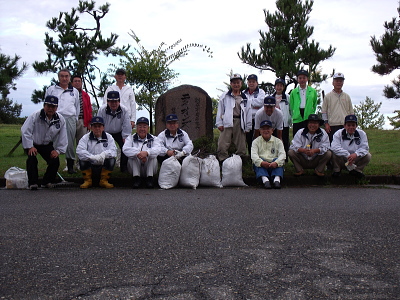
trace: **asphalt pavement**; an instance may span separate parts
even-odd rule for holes
[[[24,190],[0,190],[0,299],[255,299],[400,299],[400,189],[355,186],[343,187],[322,186],[305,188],[290,187],[279,190],[265,190],[257,187],[237,188],[212,188],[157,190],[134,190],[126,188],[80,190],[76,188],[59,188],[34,191]]]

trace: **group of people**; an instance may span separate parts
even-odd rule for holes
[[[47,88],[43,108],[29,116],[21,128],[23,147],[28,155],[27,162],[28,183],[31,190],[38,190],[38,165],[37,154],[40,154],[47,163],[47,168],[42,180],[42,187],[50,188],[55,180],[60,165],[59,154],[66,154],[68,173],[74,173],[75,152],[79,161],[79,165],[84,181],[80,187],[84,189],[92,186],[94,173],[99,173],[99,186],[106,188],[115,187],[108,181],[116,163],[117,150],[116,143],[121,149],[120,168],[122,172],[127,171],[133,175],[133,187],[137,188],[144,184],[151,189],[154,185],[153,178],[158,168],[158,162],[162,163],[166,159],[172,156],[179,158],[190,154],[193,150],[193,144],[186,132],[179,128],[179,120],[175,114],[171,114],[166,117],[166,129],[156,137],[149,133],[149,120],[144,117],[136,119],[136,105],[133,91],[131,87],[125,85],[126,75],[125,70],[119,69],[115,73],[116,84],[107,89],[104,99],[104,104],[100,107],[96,116],[92,117],[92,113],[89,96],[82,90],[82,79],[78,76],[73,76],[71,82],[71,74],[66,68],[58,72],[59,84]],[[136,127],[136,133],[132,134],[133,127]]]
[[[230,81],[230,89],[220,97],[216,119],[216,126],[221,131],[218,143],[218,159],[223,162],[228,156],[228,150],[233,143],[236,149],[236,154],[242,156],[246,155],[246,142],[257,178],[265,188],[281,188],[281,181],[283,177],[284,165],[288,158],[292,161],[295,169],[294,177],[303,175],[305,169],[313,169],[316,176],[324,177],[326,167],[332,168],[332,177],[340,177],[342,169],[346,168],[350,174],[360,179],[364,177],[363,170],[372,157],[369,151],[368,140],[364,131],[357,128],[357,118],[354,114],[350,96],[342,90],[345,79],[343,73],[336,73],[333,77],[333,90],[325,96],[322,106],[322,119],[316,114],[317,106],[317,91],[307,84],[309,75],[306,70],[299,70],[297,74],[297,81],[299,85],[288,96],[285,92],[285,80],[280,78],[275,81],[275,91],[271,96],[266,96],[263,90],[258,87],[257,76],[253,74],[248,76],[247,89],[241,92],[242,80],[241,74],[232,74]],[[289,143],[289,127],[293,125],[293,140]]]
[[[281,188],[281,181],[284,171],[283,167],[289,156],[295,167],[295,176],[304,175],[304,169],[314,169],[315,175],[323,177],[327,163],[333,170],[332,176],[340,176],[341,169],[347,168],[351,174],[359,178],[364,177],[363,170],[370,160],[367,135],[357,127],[357,119],[354,113],[350,97],[342,91],[344,77],[342,73],[336,73],[333,77],[334,90],[325,96],[322,107],[322,120],[315,114],[317,106],[317,92],[308,85],[308,71],[300,70],[297,75],[298,86],[288,96],[285,92],[285,79],[275,80],[275,92],[268,97],[258,86],[258,78],[254,73],[247,78],[247,89],[242,92],[242,77],[234,73],[230,80],[230,89],[222,95],[219,101],[216,119],[216,126],[220,132],[218,143],[218,158],[221,163],[228,157],[228,150],[232,143],[236,148],[236,155],[246,156],[246,150],[250,154],[256,176],[265,188]],[[106,188],[114,187],[108,181],[116,163],[117,143],[121,151],[120,168],[122,172],[128,171],[133,177],[133,188],[138,188],[143,185],[152,189],[159,164],[170,157],[183,158],[192,152],[193,144],[187,133],[179,127],[178,115],[170,114],[165,118],[166,128],[157,137],[149,133],[149,120],[144,117],[136,118],[136,103],[132,88],[125,85],[126,73],[124,69],[118,69],[115,74],[116,84],[108,88],[105,94],[103,106],[99,108],[97,116],[92,117],[90,98],[82,89],[82,78],[78,76],[71,77],[69,70],[64,69],[58,72],[59,84],[47,88],[43,108],[29,116],[21,128],[23,146],[28,156],[27,161],[28,184],[31,190],[38,190],[38,167],[37,154],[41,155],[48,165],[42,180],[42,187],[51,187],[57,174],[60,163],[59,154],[66,154],[68,173],[74,173],[75,151],[84,181],[80,188],[88,188],[92,186],[94,173],[98,173],[100,177],[99,186]],[[293,124],[293,140],[289,144],[289,129]],[[136,126],[136,133],[131,133]]]

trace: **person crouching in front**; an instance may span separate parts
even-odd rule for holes
[[[117,150],[113,137],[108,133],[104,131],[104,121],[102,117],[97,116],[92,118],[91,123],[91,132],[84,135],[79,142],[76,151],[79,160],[80,168],[84,181],[80,188],[84,189],[92,186],[92,180],[93,170],[101,170],[99,186],[106,188],[112,188],[115,186],[108,182],[110,175],[114,168],[116,160]]]
[[[157,157],[161,149],[157,138],[149,133],[149,119],[142,117],[136,121],[136,133],[127,137],[122,150],[128,158],[128,172],[133,175],[133,188],[139,188],[142,183],[142,179],[145,179],[146,188],[154,188],[154,182],[153,177],[157,172],[158,166]]]
[[[273,188],[270,182],[273,178],[273,187],[277,189],[281,188],[280,182],[284,171],[283,166],[285,162],[286,154],[284,148],[283,142],[279,139],[273,136],[272,135],[274,129],[270,120],[265,120],[260,123],[260,133],[262,134],[253,141],[251,151],[251,158],[253,163],[253,167],[256,174],[256,178],[261,181],[266,189]]]

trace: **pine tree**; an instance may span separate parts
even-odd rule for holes
[[[21,68],[18,67],[18,61],[22,58],[17,55],[13,58],[0,52],[0,90],[1,94],[0,105],[0,123],[17,123],[22,110],[22,104],[15,103],[7,97],[10,93],[10,90],[17,90],[15,81],[22,76],[27,69],[28,69],[28,65],[25,63],[22,64]]]
[[[354,110],[358,120],[358,126],[362,129],[382,129],[384,122],[384,115],[380,114],[380,110],[382,103],[376,104],[371,98],[367,97],[365,101],[361,101],[360,105],[355,105]]]
[[[246,47],[242,47],[241,51],[238,55],[242,62],[261,70],[270,71],[276,74],[276,77],[287,79],[287,85],[293,83],[297,86],[296,74],[299,69],[307,66],[310,74],[309,83],[316,83],[324,81],[328,75],[317,72],[319,63],[333,56],[336,49],[331,46],[326,50],[321,49],[318,42],[314,40],[309,41],[314,29],[313,26],[308,26],[309,15],[312,10],[313,1],[305,0],[304,5],[302,0],[276,0],[277,11],[272,13],[264,9],[265,21],[267,25],[268,29],[264,32],[260,29],[259,54],[255,49],[251,49],[251,45],[249,42]]]
[[[371,37],[370,43],[376,57],[377,63],[372,67],[372,71],[380,75],[387,75],[400,68],[400,3],[397,10],[399,15],[399,19],[392,17],[392,21],[384,23],[385,32],[378,40],[375,36]],[[392,81],[393,86],[385,86],[384,91],[384,97],[389,98],[400,99],[400,75]]]
[[[79,1],[78,8],[72,8],[71,13],[64,12],[60,12],[59,16],[51,19],[46,25],[49,30],[57,34],[56,38],[46,32],[44,42],[47,48],[47,59],[42,62],[35,61],[33,65],[35,71],[41,74],[49,72],[57,72],[63,68],[67,68],[74,74],[78,74],[82,76],[84,87],[96,100],[98,105],[97,95],[98,90],[94,83],[96,76],[96,71],[101,78],[102,74],[98,67],[94,63],[100,54],[109,55],[116,55],[118,50],[115,46],[118,35],[112,32],[108,38],[104,38],[101,33],[101,21],[109,11],[110,4],[106,3],[95,10],[95,1]],[[93,17],[94,25],[90,28],[86,28],[79,25],[80,15]],[[40,90],[34,92],[32,96],[32,101],[36,103],[43,100],[44,95]]]

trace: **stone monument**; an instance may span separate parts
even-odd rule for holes
[[[155,110],[156,136],[165,128],[165,119],[168,114],[176,114],[179,120],[180,128],[187,132],[192,141],[200,137],[205,136],[213,138],[213,132],[212,101],[209,95],[204,90],[199,87],[190,85],[182,85],[169,90],[160,96],[156,103]]]

